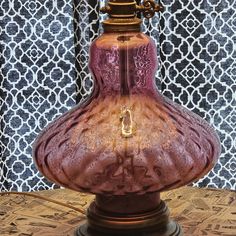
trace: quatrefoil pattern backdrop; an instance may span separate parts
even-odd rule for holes
[[[32,144],[38,134],[49,122],[88,96],[92,90],[93,83],[87,67],[89,46],[91,42],[98,34],[101,28],[99,21],[99,1],[89,0],[27,0],[3,0],[0,4],[0,116],[0,191],[32,191],[56,187],[40,175],[34,165],[32,159]],[[149,21],[145,20],[143,26],[144,31],[154,39],[158,48],[159,63],[160,67],[157,73],[157,87],[168,97],[197,113],[213,125],[221,138],[222,148],[222,155],[214,169],[204,178],[193,185],[204,187],[210,187],[236,189],[236,40],[236,2],[232,0],[182,0],[176,1],[160,0],[165,9],[163,13]],[[101,0],[100,5],[104,5],[105,0]],[[105,16],[100,16],[101,21]]]
[[[0,16],[1,76],[0,80],[1,118],[0,149],[1,147],[0,166],[0,174],[1,178],[0,186],[1,190],[9,190],[28,191],[33,190],[46,189],[54,186],[39,174],[34,165],[32,159],[32,144],[39,132],[51,121],[59,115],[75,104],[75,86],[74,51],[73,22],[73,10],[72,3],[67,1],[37,0],[3,0],[0,4]]]

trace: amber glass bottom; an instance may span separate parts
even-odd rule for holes
[[[169,219],[169,212],[168,208],[162,200],[159,205],[156,209],[143,213],[133,215],[131,214],[119,214],[108,212],[103,211],[96,206],[95,202],[90,205],[88,212],[88,222],[77,230],[75,234],[77,236],[182,236],[183,234],[180,226],[175,222]]]

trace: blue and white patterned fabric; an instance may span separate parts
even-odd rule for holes
[[[39,132],[52,120],[88,96],[91,91],[93,83],[87,67],[89,46],[91,42],[98,34],[101,29],[99,22],[99,3],[103,6],[105,1],[83,0],[27,0],[2,0],[0,4],[0,139],[0,191],[33,191],[57,187],[39,174],[32,161],[32,144]],[[164,12],[150,20],[144,20],[143,30],[153,38],[157,44],[160,66],[156,76],[157,86],[165,95],[200,115],[214,126],[220,136],[222,144],[222,155],[214,169],[204,178],[193,185],[204,187],[236,189],[236,20],[236,2],[232,0],[215,1],[211,0],[181,0],[177,1],[161,0],[160,2],[165,8]],[[101,21],[105,16],[100,16]]]

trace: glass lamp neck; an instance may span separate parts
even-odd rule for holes
[[[122,95],[127,95],[139,92],[142,90],[155,90],[155,85],[154,78],[157,66],[157,62],[156,47],[151,39],[143,33],[133,32],[128,32],[124,33],[106,33],[93,42],[90,51],[90,69],[93,74],[97,84],[100,87],[101,91],[107,93],[112,92],[112,93],[116,92]]]

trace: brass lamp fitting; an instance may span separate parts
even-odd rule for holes
[[[164,8],[158,4],[156,4],[154,0],[144,0],[142,5],[138,5],[136,1],[132,0],[110,0],[106,6],[100,9],[100,12],[109,14],[109,19],[104,21],[103,24],[105,33],[106,32],[113,32],[136,31],[140,31],[141,20],[135,15],[138,13],[143,13],[144,17],[146,18],[150,18],[154,16],[155,12],[159,12]]]

